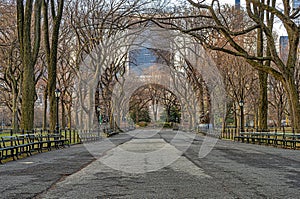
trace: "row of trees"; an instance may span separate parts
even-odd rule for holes
[[[50,102],[50,126],[53,130],[55,125],[56,107],[54,92],[56,85],[56,75],[57,55],[59,31],[64,3],[64,1],[51,1],[2,1],[0,6],[3,12],[1,12],[1,38],[2,42],[1,49],[1,67],[2,89],[6,90],[8,98],[5,102],[12,112],[12,125],[14,129],[19,129],[19,119],[21,119],[21,128],[25,130],[29,130],[33,129],[34,119],[34,104],[37,99],[36,88],[39,79],[48,74],[46,80],[45,90],[48,90]],[[40,50],[41,42],[44,41],[43,50]],[[48,15],[48,10],[52,11]]]
[[[143,121],[147,122],[151,121],[149,110],[152,112],[153,122],[158,122],[158,119],[160,119],[159,106],[164,107],[165,118],[164,119],[165,122],[173,122],[179,121],[180,115],[179,113],[181,108],[178,100],[176,96],[171,92],[161,85],[149,84],[141,87],[132,94],[130,101],[129,108],[130,114],[134,121],[137,122]]]
[[[299,7],[294,10],[290,6],[292,2],[288,0],[279,1],[273,0],[246,0],[246,7],[242,10],[227,6],[223,6],[220,1],[216,0],[210,2],[188,0],[189,4],[184,11],[178,12],[164,16],[158,18],[154,16],[154,20],[161,26],[174,30],[178,30],[192,36],[204,46],[208,49],[243,58],[258,74],[259,95],[258,108],[258,125],[260,129],[267,129],[268,99],[268,74],[277,81],[284,89],[289,105],[290,115],[294,128],[300,129],[300,113],[299,94],[296,82],[296,77],[298,65],[299,27],[294,21],[299,15]],[[285,29],[288,36],[289,44],[287,59],[285,60],[280,57],[277,46],[277,39],[274,33],[273,25],[275,21],[279,21]],[[240,100],[244,99],[245,92],[240,92]]]
[[[237,118],[238,102],[243,100],[247,106],[248,113],[254,116],[257,126],[261,129],[267,129],[267,117],[271,118],[280,123],[285,114],[290,114],[295,129],[300,129],[300,109],[298,89],[298,57],[299,29],[293,20],[298,14],[298,10],[291,10],[288,0],[282,1],[283,11],[277,8],[277,0],[246,0],[246,8],[240,11],[228,5],[222,6],[220,1],[215,0],[211,3],[188,0],[170,8],[165,1],[128,0],[108,1],[89,0],[85,1],[75,0],[70,1],[62,0],[56,1],[52,0],[16,1],[1,1],[0,40],[1,102],[12,111],[12,126],[17,129],[21,120],[21,128],[29,130],[34,127],[35,101],[41,97],[38,91],[42,92],[44,114],[43,119],[44,129],[47,125],[48,108],[50,113],[49,125],[52,130],[55,126],[56,110],[54,91],[57,86],[62,90],[62,125],[71,128],[72,121],[81,128],[92,128],[96,117],[95,111],[97,106],[105,107],[105,114],[109,116],[111,121],[117,121],[121,118],[111,119],[116,115],[124,115],[122,111],[129,103],[130,97],[126,96],[126,89],[132,90],[131,95],[138,87],[125,76],[128,69],[128,51],[143,46],[145,41],[140,37],[146,30],[155,25],[162,29],[170,30],[172,33],[163,32],[166,41],[173,44],[167,48],[172,55],[181,55],[179,61],[167,59],[165,63],[170,69],[167,74],[171,77],[172,84],[177,96],[186,106],[180,108],[190,115],[190,125],[199,122],[199,116],[209,112],[213,115],[212,104],[216,103],[210,94],[214,88],[215,83],[206,77],[214,75],[214,66],[206,74],[200,67],[213,65],[208,60],[204,62],[201,56],[207,56],[202,49],[201,44],[213,59],[221,77],[216,77],[216,82],[222,81],[225,85],[228,108],[227,116],[233,112]],[[279,56],[273,25],[276,20],[280,21],[286,29],[289,37],[288,59],[284,60]],[[161,49],[162,41],[157,41],[156,46]],[[155,50],[163,58],[162,50]]]

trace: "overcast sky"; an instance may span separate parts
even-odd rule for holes
[[[235,3],[235,0],[220,0],[221,3],[225,2],[223,3],[226,4],[224,3],[233,4]]]
[[[287,35],[286,32],[286,31],[283,26],[279,26],[281,25],[277,23],[276,22],[274,27],[277,31],[280,37],[281,36]],[[235,4],[235,0],[220,0],[221,3],[224,4],[222,3],[226,4],[226,3],[234,5]],[[240,0],[242,6],[245,5],[245,0]]]
[[[287,35],[286,31],[283,26],[278,23],[278,21],[277,19],[277,23],[274,24],[274,28],[278,33],[279,36],[283,36]],[[220,0],[218,1],[222,4],[227,4],[225,3],[233,5],[235,4],[235,0]],[[243,7],[245,7],[245,0],[240,0],[242,8]],[[176,0],[171,0],[172,2],[176,2]],[[280,5],[277,6],[281,7]],[[209,2],[209,0],[206,1]]]

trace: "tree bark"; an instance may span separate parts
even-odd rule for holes
[[[258,127],[260,131],[267,131],[268,127],[267,125],[268,111],[268,103],[267,84],[268,75],[266,72],[262,71],[258,71],[259,81],[259,97],[258,116]],[[261,28],[258,28],[257,33],[257,57],[263,57],[264,55],[264,43],[263,32]],[[264,19],[264,15],[265,13],[263,9],[259,7],[259,14],[261,19]],[[263,65],[263,61],[259,61],[260,64]]]
[[[267,121],[268,115],[268,99],[267,88],[267,84],[268,74],[264,72],[260,72],[259,70],[259,99],[258,120],[258,126],[259,130],[263,131],[267,131],[268,129]]]
[[[40,45],[40,30],[41,12],[41,8],[42,0],[30,1],[17,0],[17,21],[18,37],[20,45],[20,51],[22,62],[23,70],[22,93],[22,100],[21,109],[22,113],[21,126],[24,130],[32,130],[34,126],[34,113],[35,91],[35,77],[34,68],[37,58]],[[32,30],[32,22],[34,21],[34,38],[33,44],[31,43],[32,35],[31,28]],[[35,16],[33,21],[32,16]]]
[[[62,17],[64,2],[64,0],[58,0],[57,14],[55,8],[53,0],[49,5],[49,0],[43,0],[43,6],[44,28],[43,26],[44,33],[45,49],[46,53],[48,69],[48,91],[50,110],[50,130],[54,130],[56,125],[57,111],[57,107],[55,93],[56,88],[57,66],[57,51],[58,47],[59,31]],[[48,19],[49,18],[48,13],[48,9],[51,5],[51,13],[53,21],[52,33],[50,38],[50,34]],[[50,40],[51,38],[51,46],[50,44]]]
[[[71,106],[72,102],[71,101],[69,105],[68,106],[68,110],[67,108],[68,112],[68,129],[71,129],[72,125],[72,113]]]
[[[298,91],[295,84],[295,80],[293,76],[293,75],[289,74],[287,78],[286,83],[285,89],[288,94],[289,103],[291,112],[291,115],[292,125],[296,132],[300,132],[300,109],[299,96]]]
[[[18,123],[18,105],[17,107],[18,99],[18,91],[17,86],[15,81],[12,85],[13,86],[12,89],[12,95],[13,99],[12,106],[12,127],[14,132],[17,132],[18,128],[19,128]]]

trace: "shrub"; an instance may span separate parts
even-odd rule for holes
[[[138,126],[143,127],[145,127],[149,124],[147,122],[141,121],[142,122],[138,122]]]

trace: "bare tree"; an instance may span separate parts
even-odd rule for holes
[[[201,44],[210,49],[220,51],[244,58],[253,68],[271,75],[283,84],[288,97],[294,129],[300,129],[300,108],[298,92],[294,82],[295,82],[294,76],[297,57],[298,57],[297,50],[299,43],[299,28],[293,20],[299,12],[294,13],[290,6],[290,1],[283,1],[283,10],[277,8],[275,0],[264,2],[256,0],[246,0],[246,12],[241,11],[242,14],[231,15],[231,17],[225,14],[228,9],[221,6],[218,0],[213,1],[210,5],[203,1],[199,2],[188,0],[191,6],[192,12],[181,12],[179,17],[179,13],[167,17],[163,17],[164,20],[160,20],[162,26],[174,29],[179,30],[196,38]],[[273,34],[273,27],[271,24],[275,16],[283,25],[287,32],[289,40],[289,49],[287,61],[281,59],[277,51],[276,41]],[[250,34],[255,33],[261,29],[264,38],[266,39],[266,51],[263,55],[255,53],[251,50],[247,49],[246,45],[236,41]],[[248,22],[240,29],[236,29],[232,21],[242,17],[247,17]],[[221,45],[216,42],[216,38],[221,38],[226,41]],[[261,17],[262,13],[267,15],[267,20]],[[173,19],[178,20],[175,23]],[[273,63],[270,68],[270,62]]]
[[[127,53],[130,43],[130,37],[131,33],[124,31],[124,28],[129,26],[131,22],[130,16],[136,15],[137,13],[147,1],[129,1],[125,0],[108,2],[104,1],[88,0],[90,1],[76,1],[71,4],[68,10],[68,16],[71,20],[71,24],[76,36],[77,51],[76,53],[77,59],[76,63],[78,72],[79,83],[78,87],[80,92],[78,94],[80,102],[80,113],[83,117],[87,116],[85,124],[86,124],[86,128],[91,129],[94,121],[96,105],[95,102],[95,95],[98,82],[106,78],[105,82],[107,90],[114,85],[116,80],[117,75],[122,73],[126,59]],[[79,9],[84,6],[87,9]],[[109,99],[105,101],[110,101]]]
[[[2,14],[0,22],[0,39],[1,43],[0,48],[0,67],[1,73],[0,80],[2,85],[0,89],[2,94],[1,101],[5,103],[8,108],[12,111],[12,128],[16,131],[19,126],[19,121],[20,111],[19,107],[20,101],[20,92],[22,73],[22,69],[20,59],[20,54],[17,36],[15,12],[15,5],[9,2],[0,2],[0,11]]]
[[[41,0],[43,1],[42,5],[43,9],[43,20],[44,46],[46,55],[48,74],[47,83],[48,89],[48,93],[50,104],[50,129],[53,130],[55,129],[57,113],[56,110],[56,102],[55,91],[56,87],[57,69],[57,52],[59,44],[59,34],[60,26],[62,18],[64,4],[64,0],[58,0],[57,2],[53,0]],[[50,22],[51,24],[51,30],[50,27]],[[47,12],[50,11],[50,14]]]
[[[253,95],[258,89],[258,78],[257,71],[253,70],[249,70],[249,65],[244,59],[219,52],[220,55],[218,57],[220,64],[219,66],[224,78],[227,94],[232,105],[233,106],[227,110],[229,111],[233,111],[235,116],[235,123],[237,127],[237,121],[241,120],[245,120],[245,118],[237,118],[239,108],[239,102],[242,101],[244,102],[244,109],[247,113],[244,115],[250,114],[253,110],[255,113],[258,109],[258,100],[252,100],[259,98],[258,94]],[[254,114],[254,121],[257,121],[255,117],[258,115]],[[257,128],[258,124],[255,124]]]
[[[29,1],[17,0],[17,20],[18,38],[20,46],[20,51],[23,69],[22,80],[22,120],[21,127],[25,130],[32,130],[34,121],[34,113],[35,91],[35,78],[34,67],[36,63],[40,46],[41,20],[41,10],[42,2],[41,0]]]
[[[288,103],[286,94],[284,91],[284,89],[281,83],[277,81],[273,78],[270,78],[269,81],[270,89],[269,87],[270,98],[269,96],[270,102],[269,101],[270,107],[270,118],[274,121],[275,121],[276,126],[280,128],[282,127],[281,121],[283,120],[285,115],[289,115],[287,104]]]
[[[76,70],[74,67],[76,64],[73,55],[74,51],[73,47],[74,47],[73,41],[74,35],[68,26],[68,24],[62,24],[60,37],[59,40],[58,54],[57,71],[57,76],[58,84],[62,94],[61,95],[61,128],[66,128],[72,129],[72,114],[71,116],[73,106],[74,94],[74,87],[76,79]]]

